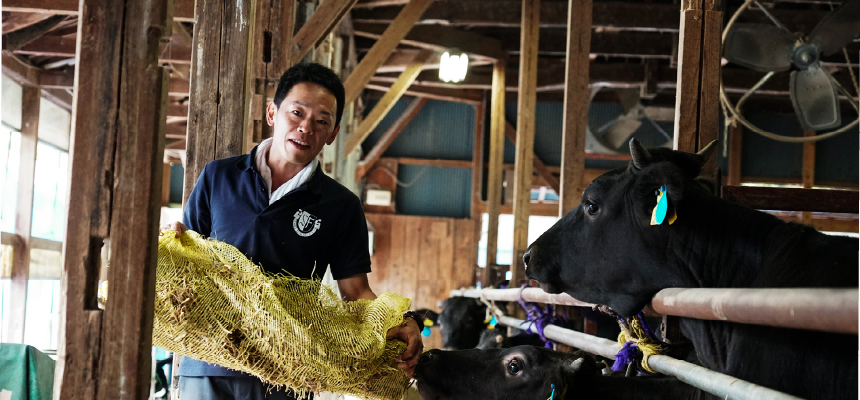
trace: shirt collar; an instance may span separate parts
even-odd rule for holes
[[[297,189],[310,189],[315,194],[321,194],[325,184],[327,176],[322,176],[326,174],[322,170],[321,165],[318,161],[314,160],[317,164],[315,171],[310,180],[297,188]],[[256,153],[259,146],[259,144],[253,148],[249,154],[239,158],[235,164],[236,168],[242,171],[253,171],[259,175],[260,173],[255,166]]]

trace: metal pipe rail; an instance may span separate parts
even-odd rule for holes
[[[851,334],[858,334],[858,289],[769,289],[685,289],[671,288],[659,291],[652,300],[651,307],[660,314],[691,318],[753,324]],[[549,294],[538,288],[527,288],[522,291],[523,300],[534,302],[588,307],[594,304],[579,301],[566,294]],[[451,290],[451,295],[502,301],[517,301],[521,289]]]
[[[725,399],[742,400],[794,400],[799,398],[757,385],[693,364],[663,355],[649,356],[649,366],[656,371],[666,375],[672,376],[690,385]],[[573,346],[590,353],[602,355],[613,360],[618,349],[618,344],[609,340],[548,324],[543,332],[546,337],[557,342]],[[497,316],[497,321],[504,325],[519,328],[526,328],[527,321],[505,316]]]

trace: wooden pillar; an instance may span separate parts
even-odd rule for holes
[[[161,200],[160,204],[162,207],[166,207],[169,205],[170,191],[171,163],[164,163],[163,167],[161,185]]]
[[[700,150],[713,141],[719,139],[719,117],[720,111],[719,88],[721,76],[721,41],[723,15],[721,4],[722,0],[704,0],[702,45],[701,77],[699,107],[698,139],[696,151]],[[717,176],[717,155],[715,154],[707,160],[702,169],[702,175],[712,179]]]
[[[40,108],[40,88],[23,84],[22,103],[20,155],[19,161],[15,229],[13,238],[11,284],[11,303],[17,305],[9,308],[10,312],[8,323],[6,327],[7,336],[3,338],[3,342],[16,343],[24,343],[24,334],[30,259],[31,228],[33,208],[34,179]]]
[[[170,35],[173,2],[168,0],[83,0],[80,5],[75,100],[71,175],[66,239],[64,243],[63,306],[59,352],[55,372],[54,399],[138,399],[147,397],[150,383],[151,346],[158,224],[162,174],[168,76],[158,64],[159,43]],[[102,244],[109,238],[111,245],[108,302],[104,311],[98,309],[96,297]]]
[[[487,103],[485,98],[484,102],[475,106],[475,120],[473,144],[472,169],[471,219],[480,224],[481,216],[479,209],[481,202],[481,183],[483,168],[483,148],[484,126],[484,111]],[[480,225],[478,226],[478,233],[480,237]]]
[[[483,285],[488,286],[495,283],[495,270],[497,263],[496,259],[498,236],[498,225],[502,199],[502,176],[506,119],[505,121],[505,74],[506,64],[505,60],[497,60],[494,65],[491,90],[490,109],[490,130],[488,164],[487,193],[487,202],[488,224],[487,243],[486,264],[481,281]]]
[[[528,229],[533,169],[533,157],[536,99],[537,69],[540,5],[540,0],[523,0],[521,47],[520,54],[519,87],[514,193],[513,211],[514,215],[514,235],[511,287],[518,287],[526,278],[522,258],[528,246]]]
[[[580,203],[585,165],[585,136],[588,122],[589,92],[589,63],[592,16],[592,0],[569,0],[568,17],[568,28],[564,99],[561,172],[561,191],[559,195],[559,217],[564,216]]]
[[[729,145],[729,151],[728,160],[729,164],[728,169],[727,185],[734,186],[740,186],[741,184],[742,147],[743,133],[743,125],[737,123],[730,128]]]
[[[803,143],[802,184],[804,188],[813,188],[815,181],[815,142],[812,141]],[[812,225],[812,213],[808,211],[801,212],[801,221],[803,224]],[[816,131],[805,131],[804,136],[808,137],[816,135]]]
[[[249,128],[251,98],[257,90],[254,73],[256,62],[254,49],[256,1],[198,0],[196,4],[192,54],[189,113],[186,151],[187,155],[183,203],[188,198],[201,171],[209,161],[242,154],[252,133]]]

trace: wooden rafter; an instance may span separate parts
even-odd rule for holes
[[[507,58],[507,53],[503,50],[501,42],[497,39],[454,28],[436,25],[423,25],[413,27],[400,42],[402,44],[434,51],[440,53],[456,48],[460,51],[468,53],[469,57],[483,58],[489,61]],[[354,24],[355,36],[379,39],[385,31],[385,27],[377,24]]]
[[[422,86],[413,84],[404,94],[419,97],[426,97],[426,98],[474,105],[480,103],[482,94],[480,90],[466,89],[453,89],[430,87]],[[377,84],[372,83],[365,86],[366,90],[367,89],[383,92],[387,92],[391,89],[391,85]]]
[[[376,71],[388,57],[392,51],[408,33],[424,11],[432,4],[433,0],[412,0],[401,10],[376,43],[353,70],[344,84],[346,93],[345,102],[350,103],[355,100]]]
[[[2,32],[4,35],[9,33],[26,27],[51,17],[53,15],[46,13],[24,13],[16,12],[11,14],[8,18],[4,19],[2,23]]]
[[[323,3],[314,12],[311,17],[302,27],[293,39],[293,53],[289,58],[294,62],[301,60],[312,48],[317,46],[331,31],[356,2],[358,0],[328,0]]]
[[[364,140],[383,119],[412,83],[420,71],[423,64],[433,53],[428,50],[424,50],[417,55],[410,65],[400,76],[390,89],[374,107],[354,132],[350,133],[344,148],[344,158],[348,157]]]
[[[3,34],[3,50],[10,51],[15,51],[23,47],[51,30],[68,17],[61,15],[55,15],[28,26],[7,34]]]
[[[427,98],[421,97],[415,97],[410,103],[401,115],[387,131],[382,136],[361,162],[357,164],[355,177],[357,183],[369,170],[373,168],[375,164],[397,136],[414,117],[427,101]]]
[[[78,15],[79,9],[79,0],[4,0],[2,6],[2,11],[9,11],[33,13],[44,13],[68,15]],[[195,0],[175,0],[174,13],[174,21],[194,22],[194,6]]]

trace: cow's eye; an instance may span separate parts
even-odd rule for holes
[[[599,206],[598,205],[591,202],[586,202],[585,206],[586,212],[590,215],[594,215],[598,212],[599,208]]]
[[[516,359],[512,359],[508,364],[507,369],[508,367],[508,372],[513,375],[517,375],[521,370],[520,361]]]

